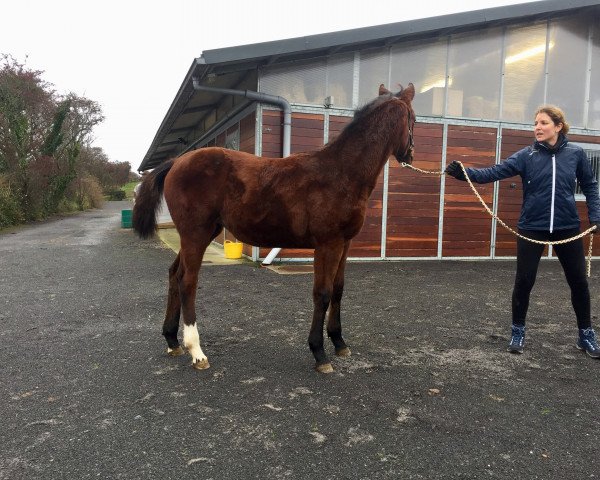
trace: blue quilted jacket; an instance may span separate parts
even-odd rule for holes
[[[578,181],[582,191],[585,195],[590,223],[600,222],[600,201],[597,181],[586,155],[582,148],[569,143],[566,137],[561,135],[553,148],[544,143],[538,142],[517,152],[501,163],[488,168],[466,168],[467,174],[474,183],[488,183],[518,175],[522,177],[523,191],[523,202],[518,225],[519,229],[549,231],[579,228],[580,222],[575,199],[576,180]]]

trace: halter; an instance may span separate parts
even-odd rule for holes
[[[396,159],[402,164],[405,159],[409,158],[409,154],[414,150],[414,143],[413,130],[411,126],[411,112],[409,107],[407,114],[407,124],[409,141],[407,146],[403,154],[399,158],[397,151],[395,154]]]

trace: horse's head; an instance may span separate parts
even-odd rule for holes
[[[407,124],[402,129],[398,146],[394,152],[394,155],[398,162],[411,164],[413,160],[414,150],[414,136],[413,134],[416,117],[412,107],[412,103],[415,93],[414,85],[411,82],[405,90],[400,84],[400,91],[394,94],[386,89],[382,83],[378,91],[380,96],[385,95],[397,99],[402,103],[405,114],[403,117]]]

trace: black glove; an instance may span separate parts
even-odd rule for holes
[[[456,161],[452,161],[445,169],[445,173],[457,179],[457,180],[466,181],[466,178],[462,168],[461,167],[460,163]]]

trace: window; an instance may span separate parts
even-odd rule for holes
[[[268,94],[281,96],[291,103],[322,105],[325,98],[326,82],[326,74],[327,64],[325,58],[308,62],[300,62],[268,67],[262,73],[260,83],[260,91]]]
[[[236,128],[234,131],[230,131],[226,136],[225,143],[225,148],[233,150],[239,150],[240,144],[240,134],[239,129]]]
[[[391,91],[396,91],[395,86],[388,85],[389,75],[389,49],[372,52],[361,52],[359,72],[359,95],[358,106],[361,106],[369,102],[378,96],[379,85],[383,84]]]
[[[391,71],[392,83],[400,82],[405,86],[411,81],[414,85],[417,92],[412,105],[417,115],[442,116],[444,112],[446,77],[447,38],[433,41],[422,41],[400,44],[392,48],[391,55],[392,66]],[[449,105],[453,105],[452,92],[449,101]],[[396,87],[389,90],[395,91]]]
[[[499,113],[499,101],[501,74],[501,57],[503,34],[501,29],[496,28],[472,34],[459,36],[452,36],[449,53],[448,102],[448,115],[479,119],[498,119]]]
[[[531,123],[534,111],[544,101],[544,72],[546,45],[546,23],[527,27],[509,28],[506,33],[506,44],[504,64],[505,68],[504,83],[504,94],[502,110],[502,119],[510,122],[525,123]]]
[[[327,64],[327,89],[326,94],[333,102],[332,106],[342,108],[352,108],[353,79],[354,61],[354,53],[329,57]]]
[[[551,23],[548,50],[548,76],[546,102],[560,106],[565,113],[572,126],[581,127],[585,126],[584,110],[586,90],[588,45],[588,22],[584,19],[578,18],[563,19]]]
[[[600,129],[600,88],[597,86],[600,85],[600,24],[596,23],[592,26],[593,30],[592,60],[591,71],[591,82],[589,105],[589,112],[587,128]]]

